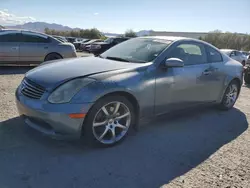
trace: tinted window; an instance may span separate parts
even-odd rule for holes
[[[236,51],[236,56],[242,56],[242,53],[238,51]]]
[[[208,46],[207,47],[207,53],[209,62],[222,62],[223,60],[221,55],[220,52],[219,52],[213,48],[212,48]]]
[[[203,45],[202,44],[194,43],[182,43],[173,49],[168,56],[168,58],[178,58],[184,61],[184,64],[187,65],[202,64],[207,63],[207,59],[205,49]]]
[[[235,56],[236,56],[236,52],[234,51],[233,50],[230,54],[230,57]]]
[[[32,43],[49,43],[50,41],[51,40],[47,37],[44,37],[36,35],[30,34],[24,34],[23,32],[22,37],[21,41],[23,42]]]
[[[114,42],[120,43],[127,40],[127,38],[116,38],[118,39],[114,39]]]
[[[114,39],[115,38],[109,38],[103,41],[107,43],[112,43]]]
[[[19,38],[20,34],[15,33],[11,33],[1,34],[0,32],[0,42],[19,42],[20,36]]]

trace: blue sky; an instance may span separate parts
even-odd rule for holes
[[[0,25],[7,25],[32,21],[42,21],[50,23],[56,23],[72,27],[89,28],[95,27],[105,32],[111,32],[122,33],[128,29],[132,29],[136,31],[147,29],[151,29],[159,31],[179,31],[202,32],[206,32],[217,29],[224,31],[250,33],[250,0],[162,0],[92,0],[94,1],[79,0],[0,0]]]

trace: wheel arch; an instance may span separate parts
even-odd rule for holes
[[[240,78],[236,77],[231,77],[229,78],[231,79],[227,78],[225,83],[224,86],[225,86],[222,93],[220,97],[220,100],[218,102],[220,103],[222,100],[227,88],[231,82],[236,81],[238,83],[239,89],[239,93],[240,93],[242,82],[242,80]]]
[[[134,107],[136,120],[134,125],[133,125],[135,129],[137,129],[139,121],[140,111],[140,106],[137,98],[132,94],[127,91],[113,91],[108,93],[101,95],[103,96],[99,96],[99,97],[96,101],[95,99],[95,103],[100,100],[106,97],[111,96],[122,96],[129,100],[133,106]],[[82,135],[84,130],[84,125],[82,128]],[[85,119],[87,119],[88,118],[88,112],[86,116]],[[94,106],[92,104],[92,106],[88,111],[89,113],[90,109]],[[85,120],[84,121],[85,123]]]
[[[45,61],[48,56],[52,54],[54,54],[59,55],[63,60],[63,57],[60,53],[56,52],[52,52],[48,53],[45,57],[44,60]]]
[[[240,90],[242,83],[242,81],[237,77],[233,78],[229,83],[229,85],[232,81],[236,81],[238,84]]]

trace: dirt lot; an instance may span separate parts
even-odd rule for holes
[[[141,187],[145,188],[164,187],[182,187],[189,188],[193,187],[202,188],[222,187],[226,188],[237,187],[250,188],[250,131],[248,127],[250,120],[250,88],[243,86],[242,91],[235,108],[227,112],[221,112],[213,108],[195,110],[178,116],[162,117],[147,123],[143,123],[138,133],[130,136],[121,144],[115,147],[103,149],[84,148],[81,141],[68,142],[52,140],[29,128],[22,122],[18,116],[15,106],[14,92],[28,68],[0,68],[0,175],[0,188],[62,188],[105,187],[114,188],[121,187],[132,188]]]

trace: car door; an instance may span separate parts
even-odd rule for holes
[[[44,61],[46,55],[48,54],[50,46],[50,39],[48,36],[36,33],[22,31],[22,36],[20,46],[20,61],[26,63],[30,64],[35,63],[39,63]]]
[[[19,42],[20,36],[20,32],[18,31],[0,31],[0,64],[8,64],[17,63],[19,60],[19,52],[20,40]]]
[[[227,76],[224,69],[225,67],[225,62],[220,52],[216,49],[208,45],[204,45],[206,46],[207,55],[209,64],[208,72],[207,73],[207,87],[211,89],[208,90],[208,96],[206,97],[212,101],[218,100],[218,99],[220,96],[224,87],[223,86],[225,80]]]
[[[205,48],[203,44],[198,42],[190,42],[186,41],[180,43],[172,48],[166,58],[178,58],[184,61],[184,67],[177,67],[169,68],[166,70],[160,68],[156,75],[156,83],[155,106],[155,110],[156,114],[164,113],[168,111],[180,109],[199,104],[209,102],[208,93],[209,88],[206,87],[207,81],[207,75],[209,64],[207,60],[207,56]]]

